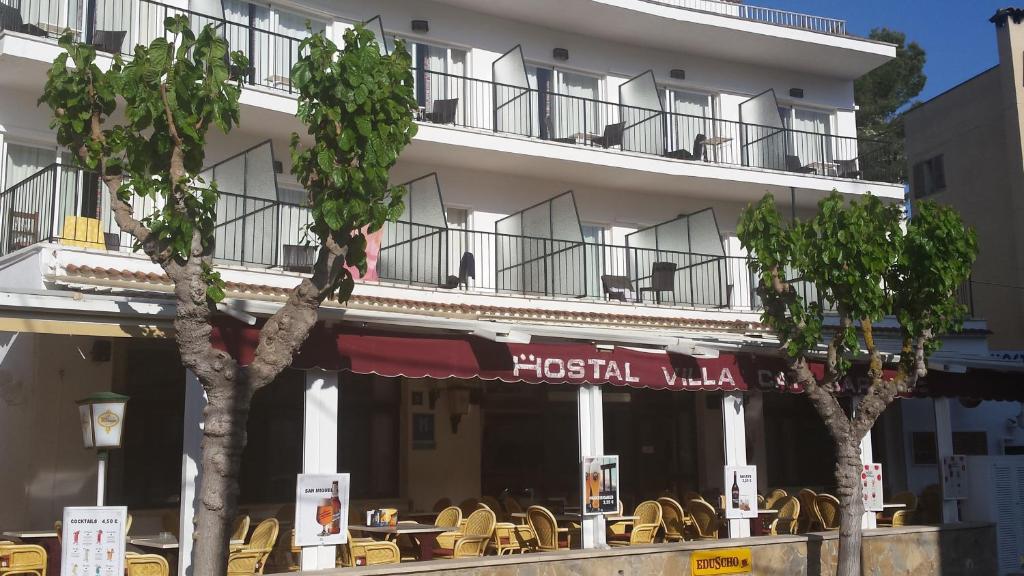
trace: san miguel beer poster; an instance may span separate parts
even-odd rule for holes
[[[349,511],[349,474],[298,474],[295,526],[295,545],[300,547],[333,545],[346,543]]]
[[[613,514],[618,511],[619,479],[618,474],[618,456],[611,456],[584,457],[582,466],[583,478],[583,513],[587,515]]]

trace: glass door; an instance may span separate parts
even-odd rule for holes
[[[699,155],[696,144],[698,135],[702,135],[705,139],[715,137],[713,124],[711,120],[713,116],[711,97],[710,95],[673,89],[666,89],[666,99],[672,120],[669,127],[670,139],[669,150],[685,150],[692,155]]]
[[[477,103],[480,97],[490,97],[490,94],[471,94],[466,78],[468,71],[467,63],[468,55],[465,50],[428,44],[416,41],[411,44],[412,55],[415,71],[414,78],[417,101],[424,110],[428,121],[441,124],[469,125],[475,127],[484,127],[482,115],[479,119],[471,114],[482,114],[483,111],[466,111],[470,106]],[[467,118],[472,118],[471,122],[467,123]]]
[[[569,142],[584,143],[594,136],[601,136],[608,121],[607,113],[598,100],[600,96],[600,79],[595,76],[539,66],[528,66],[527,71],[531,86],[536,88],[538,96],[536,128],[543,138]]]
[[[606,228],[600,225],[582,224],[581,229],[585,245],[586,283],[586,296],[599,298],[603,296],[603,290],[601,276],[607,273],[613,273],[607,271],[605,250],[606,238]]]

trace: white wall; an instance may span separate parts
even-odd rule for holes
[[[4,496],[4,505],[0,507],[0,529],[48,529],[61,517],[63,507],[73,505],[91,505],[95,503],[96,459],[94,452],[83,448],[76,401],[98,391],[110,390],[112,361],[96,362],[89,358],[94,338],[89,337],[17,333],[0,333],[0,460],[3,464],[3,472],[0,476],[0,491]]]

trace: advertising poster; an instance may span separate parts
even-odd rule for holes
[[[726,503],[725,516],[729,519],[756,518],[758,514],[757,503],[757,487],[756,466],[748,465],[744,466],[725,466]]]
[[[298,474],[295,526],[295,545],[300,547],[333,545],[346,543],[348,524],[350,474]]]
[[[117,507],[64,507],[63,516],[61,558],[61,574],[69,576],[124,576],[126,506]]]
[[[587,515],[613,514],[618,511],[619,480],[618,475],[618,456],[603,455],[594,457],[587,457],[583,459],[582,469],[583,481],[583,513]]]
[[[966,455],[953,455],[943,458],[942,469],[943,483],[942,481],[944,499],[949,500],[959,500],[967,498],[967,486]]]
[[[872,512],[881,512],[884,510],[883,503],[883,482],[882,465],[878,463],[863,464],[862,477],[861,476],[862,487],[862,494],[865,511]]]

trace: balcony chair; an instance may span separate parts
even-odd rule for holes
[[[797,534],[799,526],[799,522],[801,506],[797,498],[790,496],[784,496],[777,501],[776,505],[779,512],[769,525],[769,531],[771,535],[788,534]]]
[[[621,146],[623,141],[623,136],[625,125],[625,121],[606,125],[602,136],[592,138],[592,144],[595,146],[600,146],[605,149],[616,146]]]
[[[425,114],[425,118],[429,121],[436,124],[454,124],[456,121],[456,115],[459,101],[458,97],[453,99],[435,100],[433,104],[433,110]]]
[[[676,264],[672,262],[653,262],[650,280],[650,286],[644,287],[640,287],[638,291],[638,301],[643,302],[643,293],[648,292],[654,293],[656,303],[661,303],[661,294],[669,291],[672,295],[672,302],[675,303],[674,295],[675,289],[675,273],[677,269]]]
[[[633,299],[635,292],[634,288],[628,277],[615,275],[601,275],[602,288],[607,301],[616,300],[622,302],[626,302]]]
[[[0,545],[0,557],[7,558],[7,566],[0,569],[0,576],[15,575],[13,574],[23,575],[46,576],[47,556],[45,549],[38,545],[5,543]]]
[[[494,533],[496,521],[494,512],[485,506],[483,506],[473,512],[468,518],[460,537],[458,537],[450,548],[442,546],[439,537],[438,542],[439,547],[434,550],[434,555],[445,558],[453,558],[476,557],[483,555]]]
[[[685,160],[707,160],[706,146],[705,144],[707,137],[703,134],[697,134],[694,141],[692,155],[687,149],[680,149],[668,152],[664,156],[671,158]]]
[[[858,166],[858,159],[851,159],[849,160],[836,160],[835,162],[837,166],[837,176],[841,178],[862,179],[862,173]]]
[[[169,576],[169,571],[168,561],[163,557],[157,554],[127,554],[125,560],[126,576]]]
[[[337,547],[336,558],[336,566],[343,567],[366,566],[380,564],[396,564],[401,562],[401,553],[397,544],[390,541],[377,541],[353,538],[349,531],[347,542]]]
[[[316,248],[312,246],[296,245],[285,244],[283,247],[283,268],[287,271],[303,273],[311,273],[316,257]]]
[[[839,529],[840,513],[840,504],[837,498],[829,494],[818,494],[815,500],[815,515],[822,528],[827,531]]]
[[[672,498],[667,496],[664,496],[657,499],[662,509],[662,525],[665,542],[677,542],[685,539],[685,534],[686,526],[692,523],[688,516],[679,502]]]
[[[545,126],[545,139],[555,142],[569,144],[576,144],[577,142],[575,136],[567,137],[554,137],[555,132],[552,119],[550,116],[545,116],[544,120]]]
[[[459,272],[458,276],[449,275],[444,283],[438,287],[448,289],[455,289],[461,287],[468,290],[468,282],[469,278],[475,279],[475,257],[472,252],[466,251],[460,259]]]
[[[107,30],[96,30],[93,35],[92,44],[97,50],[114,54],[121,52],[122,48],[127,32],[122,30],[113,31]]]
[[[718,535],[721,522],[714,508],[708,503],[701,499],[689,500],[687,507],[693,523],[687,526],[690,539],[701,540],[718,539]]]
[[[10,211],[8,219],[8,236],[9,248],[11,252],[31,245],[41,240],[39,233],[39,214],[35,213],[19,211]]]
[[[12,4],[5,2],[0,2],[0,30],[8,30],[25,33],[36,36],[47,36],[47,32],[36,25],[24,23],[20,9],[20,0],[16,0],[16,2]]]
[[[572,541],[569,529],[564,527],[559,527],[553,514],[546,507],[534,505],[527,509],[527,520],[531,530],[535,537],[533,544],[533,549],[540,552],[570,549]]]
[[[786,170],[791,172],[807,174],[817,173],[815,169],[809,166],[804,166],[797,155],[786,155],[785,158],[786,166]]]

